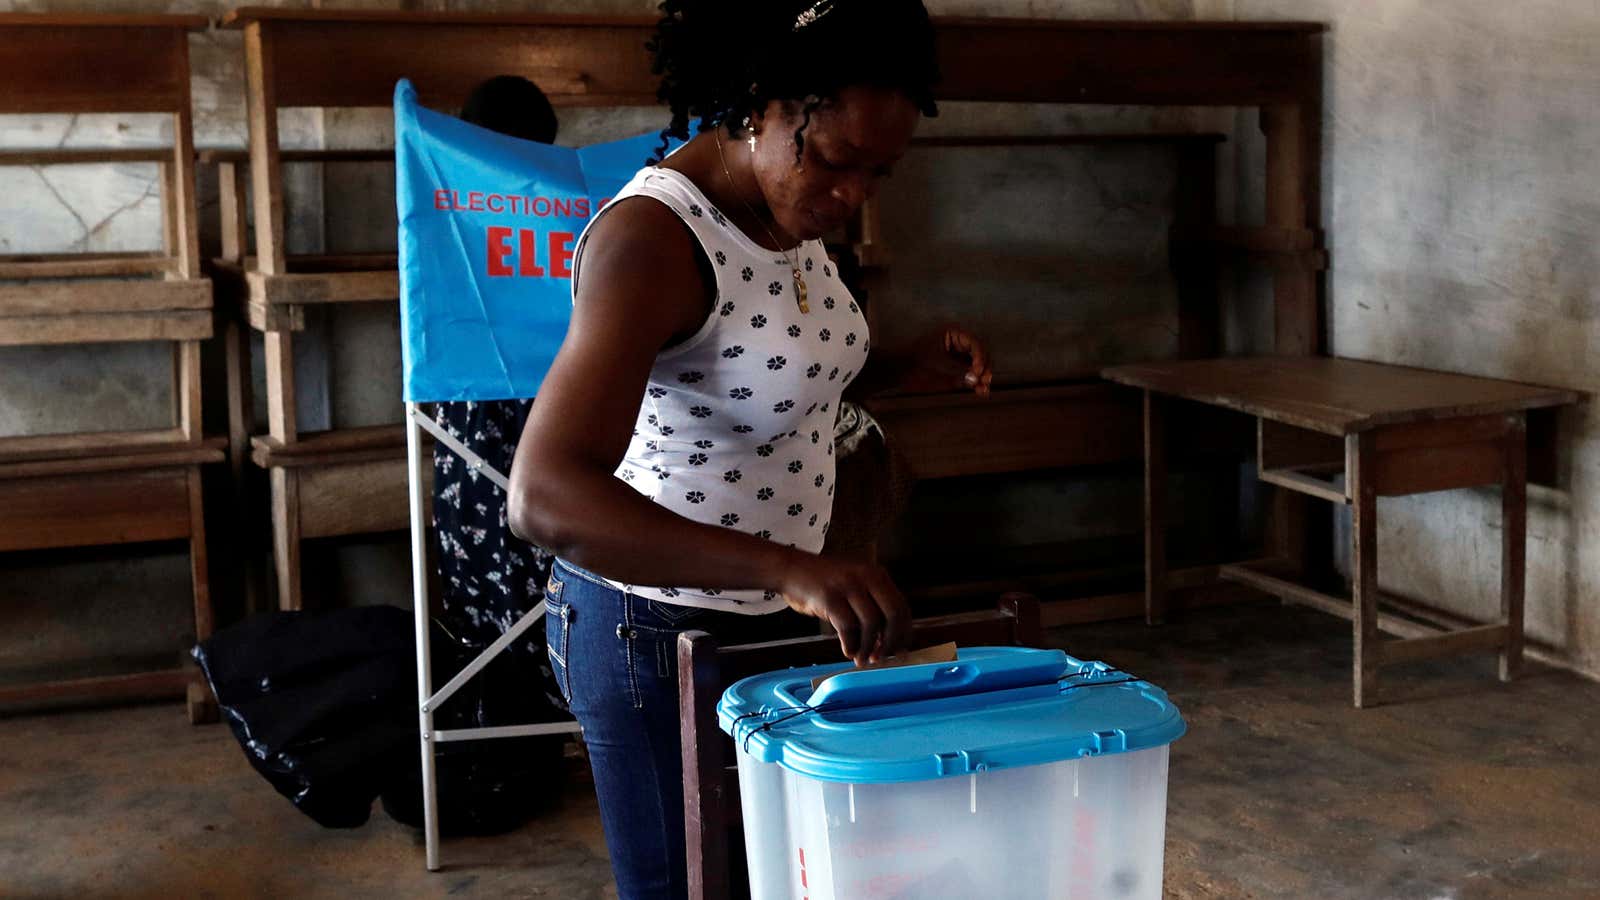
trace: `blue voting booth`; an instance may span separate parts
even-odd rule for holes
[[[429,514],[420,432],[424,430],[505,491],[508,479],[434,423],[418,403],[534,397],[564,337],[570,317],[573,258],[578,237],[589,220],[650,159],[661,142],[658,133],[582,148],[556,147],[509,137],[420,106],[413,85],[402,79],[394,96],[402,358],[407,430],[412,556],[427,863],[430,870],[439,868],[437,800],[433,747],[440,742],[579,731],[576,723],[563,722],[489,728],[434,730],[432,713],[493,658],[543,618],[542,601],[436,693],[433,689],[428,634],[426,531]]]
[[[581,148],[556,147],[505,136],[419,106],[412,85],[402,80],[395,93],[397,197],[405,401],[414,402],[524,398],[534,396],[564,336],[571,309],[571,265],[578,236],[592,215],[650,159],[660,142],[657,133]]]

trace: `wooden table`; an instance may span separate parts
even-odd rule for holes
[[[1522,658],[1525,567],[1527,410],[1577,403],[1579,396],[1572,391],[1374,363],[1323,357],[1268,357],[1161,362],[1110,368],[1103,377],[1144,391],[1146,558],[1146,617],[1151,624],[1162,622],[1165,604],[1166,407],[1171,397],[1226,408],[1256,417],[1258,476],[1280,488],[1352,506],[1350,600],[1325,594],[1290,580],[1290,567],[1280,560],[1222,566],[1222,577],[1350,619],[1354,625],[1354,706],[1371,706],[1376,699],[1376,674],[1382,665],[1475,651],[1498,650],[1501,680],[1514,678]],[[1496,484],[1503,488],[1501,613],[1498,621],[1451,630],[1378,610],[1376,498]],[[1399,636],[1399,640],[1379,641],[1379,630]]]

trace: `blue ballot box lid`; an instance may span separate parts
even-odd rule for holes
[[[719,704],[719,726],[734,739],[741,752],[819,780],[857,784],[910,782],[1160,747],[1181,737],[1187,726],[1164,690],[1104,663],[1079,661],[1062,651],[1008,647],[961,648],[955,661],[854,672],[848,663],[789,669],[745,678],[727,689]],[[813,690],[813,678],[839,672]]]

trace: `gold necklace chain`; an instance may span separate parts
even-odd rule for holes
[[[739,192],[725,158],[719,125],[713,135],[722,167],[733,194],[738,198],[753,220],[762,226],[791,267],[797,305],[802,314],[809,314],[809,307],[807,297],[807,287],[800,268],[798,246],[797,244],[795,256],[792,260],[788,251],[783,249],[782,245],[771,230]]]

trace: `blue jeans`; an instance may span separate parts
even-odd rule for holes
[[[682,767],[679,722],[676,645],[679,632],[705,630],[727,645],[817,633],[814,625],[790,611],[756,617],[661,603],[619,591],[594,574],[557,559],[546,590],[546,635],[555,682],[584,732],[600,807],[602,823],[621,900],[679,900],[687,895]]]

